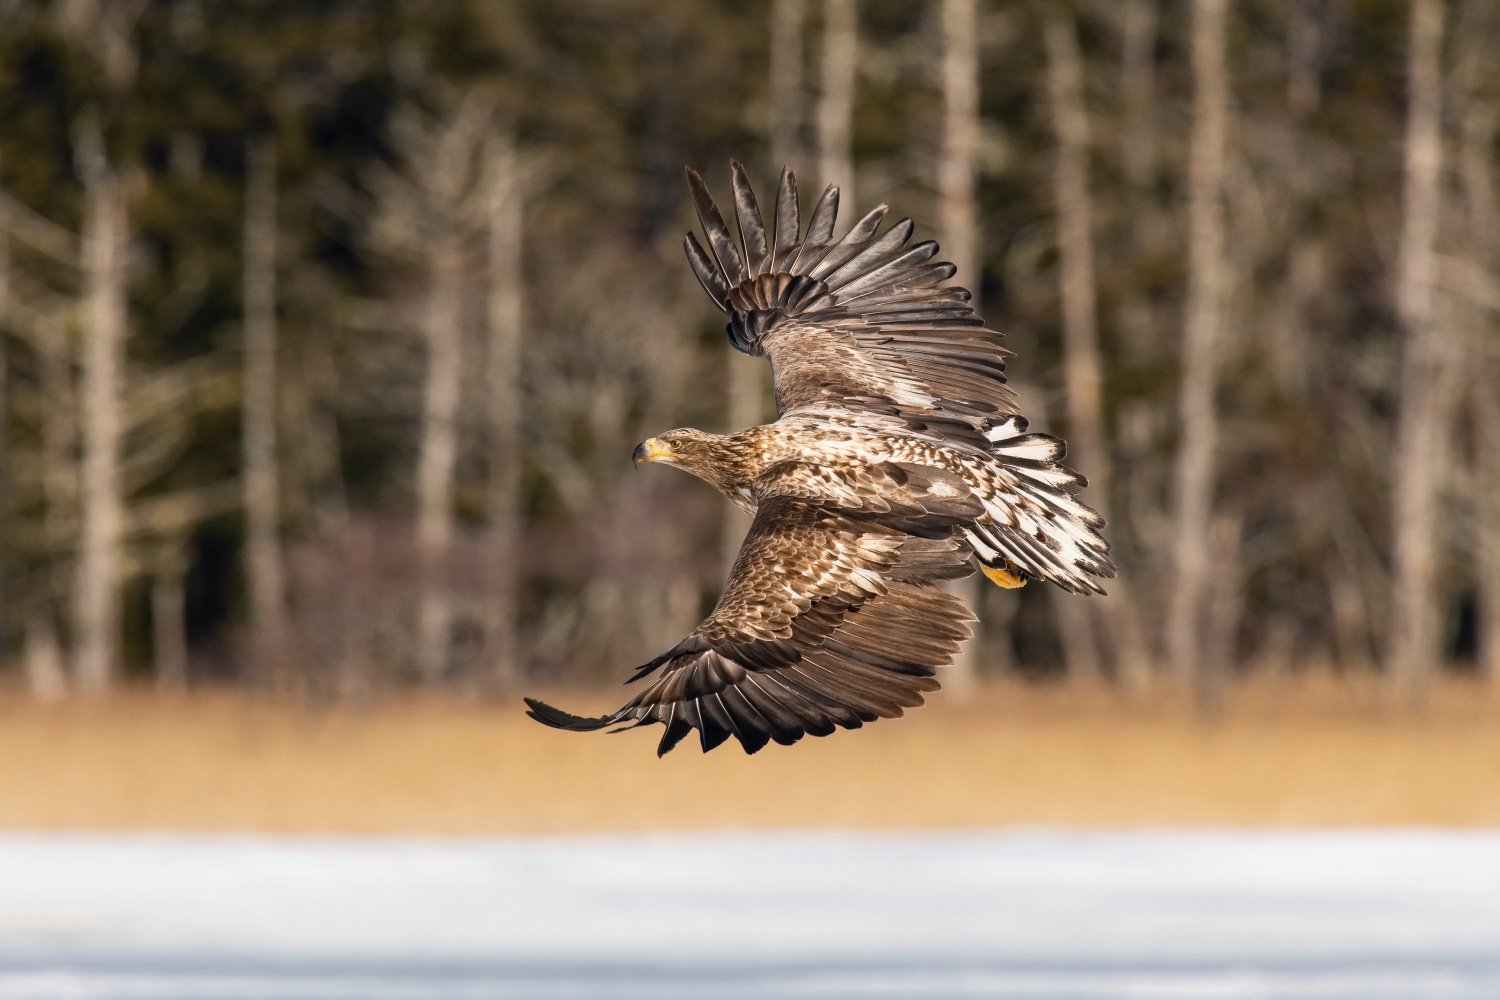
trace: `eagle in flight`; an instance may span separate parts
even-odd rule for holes
[[[1062,465],[1063,441],[1031,432],[1004,377],[1006,352],[971,307],[971,292],[948,284],[955,265],[933,261],[939,246],[931,240],[908,246],[914,225],[906,218],[880,233],[886,206],[877,207],[835,239],[838,187],[827,187],[802,230],[795,175],[782,171],[769,234],[743,167],[731,168],[738,240],[732,235],[699,174],[686,174],[708,249],[690,232],[684,241],[688,260],[703,288],[728,318],[727,339],[739,351],[771,361],[777,413],[775,422],[723,436],[686,428],[659,434],[636,447],[634,461],[671,464],[702,478],[754,518],[715,610],[686,638],[638,669],[629,680],[651,682],[617,712],[598,718],[577,717],[528,697],[529,716],[547,725],[576,732],[662,723],[661,756],[696,729],[705,753],[735,736],[747,753],[901,714],[939,686],[935,671],[953,662],[975,616],[940,584],[972,574],[971,558],[996,585],[1016,588],[1035,578],[1079,594],[1104,593],[1098,580],[1114,576],[1101,516],[1076,498],[1086,480]]]

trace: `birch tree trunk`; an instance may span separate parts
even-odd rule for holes
[[[1111,470],[1104,432],[1101,365],[1097,329],[1097,300],[1093,245],[1093,208],[1088,169],[1091,140],[1084,94],[1083,66],[1072,21],[1056,15],[1046,25],[1049,88],[1057,146],[1054,188],[1058,219],[1058,237],[1068,413],[1070,463],[1088,477],[1091,487],[1088,499],[1105,517],[1110,517]],[[1107,597],[1084,603],[1058,591],[1053,598],[1063,603],[1059,615],[1070,672],[1079,680],[1101,675],[1101,651],[1113,650],[1119,679],[1132,689],[1143,687],[1148,669],[1125,570],[1121,567]]]
[[[511,134],[494,137],[487,152],[494,185],[489,222],[489,274],[487,366],[490,493],[489,554],[492,576],[486,640],[493,684],[498,689],[511,688],[520,676],[517,630],[522,538],[521,491],[522,360],[521,341],[524,319],[523,237],[524,205],[519,163]]]
[[[74,598],[74,676],[80,692],[98,697],[108,693],[113,683],[118,657],[118,551],[122,506],[119,471],[123,348],[126,334],[125,261],[127,243],[126,214],[120,182],[105,159],[98,130],[84,131],[79,160],[86,200],[83,247],[84,281],[84,326],[81,358],[82,422],[79,543]]]
[[[823,0],[824,28],[821,67],[821,92],[817,118],[818,162],[820,185],[837,184],[840,188],[842,210],[849,219],[857,203],[852,148],[853,120],[858,52],[858,21],[857,0]]]
[[[944,99],[944,123],[942,148],[938,166],[939,214],[944,258],[955,264],[959,280],[971,289],[977,302],[980,292],[975,201],[975,164],[979,125],[979,53],[977,31],[977,0],[943,0],[941,11],[943,47],[942,60],[942,84]],[[978,680],[981,638],[977,638],[963,645],[943,683],[954,696],[964,697],[971,693]],[[980,574],[952,583],[952,590],[978,612],[985,600],[988,581]]]
[[[421,576],[417,646],[418,669],[428,683],[439,681],[448,669],[452,607],[443,575],[453,536],[452,479],[457,447],[457,417],[461,370],[460,300],[463,282],[463,256],[459,236],[449,231],[436,234],[428,261],[428,287],[425,323],[427,362],[417,481],[417,542]]]
[[[71,376],[71,353],[62,318],[47,317],[37,324],[36,344],[40,390],[49,403],[42,413],[41,475],[45,508],[42,515],[42,533],[48,564],[39,593],[28,596],[25,613],[24,661],[29,691],[39,701],[54,701],[65,697],[68,687],[63,652],[57,628],[57,601],[69,587],[58,561],[60,554],[72,542],[72,507],[77,501],[77,468],[74,458],[76,440],[74,389]]]
[[[1173,573],[1166,622],[1166,643],[1170,672],[1179,683],[1192,686],[1197,680],[1202,657],[1204,597],[1207,590],[1217,428],[1215,397],[1225,263],[1221,195],[1223,186],[1227,107],[1225,38],[1228,0],[1194,0],[1191,49],[1195,93],[1189,167],[1189,283],[1184,326],[1179,397],[1180,443],[1175,472]]]
[[[279,481],[276,426],[278,405],[276,294],[277,215],[275,148],[267,139],[247,149],[247,179],[244,236],[244,377],[243,402],[244,498],[247,532],[246,546],[254,667],[264,678],[276,675],[285,647],[285,586],[280,530]]]
[[[1392,618],[1387,667],[1392,688],[1408,699],[1421,699],[1430,680],[1438,657],[1438,640],[1434,594],[1436,563],[1437,452],[1442,444],[1442,415],[1446,407],[1438,386],[1441,355],[1435,317],[1436,243],[1439,218],[1442,159],[1440,128],[1443,0],[1411,0],[1407,120],[1404,153],[1403,218],[1397,270],[1396,304],[1403,331],[1403,353],[1394,460]]]

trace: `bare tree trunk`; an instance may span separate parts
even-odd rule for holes
[[[36,602],[28,609],[25,619],[25,636],[24,665],[28,690],[32,698],[41,702],[55,702],[67,697],[67,681],[61,648],[50,602]]]
[[[778,172],[789,165],[796,170],[802,151],[801,131],[802,119],[805,0],[772,0],[769,57],[769,75],[770,81],[768,135],[772,170]]]
[[[10,282],[11,276],[10,237],[0,225],[0,537],[4,537],[4,530],[10,505],[10,472],[8,442],[9,385]],[[3,549],[0,549],[0,668],[3,668],[9,649],[10,632],[6,601],[8,580],[6,576]]]
[[[858,53],[858,21],[857,0],[824,0],[824,30],[821,69],[821,92],[817,118],[818,165],[821,185],[837,184],[841,191],[841,204],[847,214],[857,205],[852,148],[853,119]]]
[[[45,507],[42,516],[42,531],[47,563],[41,575],[42,585],[26,602],[24,659],[29,690],[34,698],[44,701],[57,701],[66,695],[68,684],[57,626],[57,602],[68,586],[59,556],[71,542],[71,508],[77,498],[77,467],[73,459],[76,442],[74,389],[72,385],[70,351],[62,319],[49,317],[38,324],[36,343],[41,393],[49,403],[42,415],[41,474]]]
[[[938,169],[939,213],[944,258],[954,263],[960,280],[973,288],[977,301],[979,284],[975,198],[975,165],[979,128],[979,55],[977,15],[977,0],[942,0],[943,55],[942,70],[944,105],[943,145]]]
[[[1195,94],[1190,155],[1189,198],[1189,284],[1184,326],[1179,409],[1181,440],[1175,475],[1173,574],[1166,624],[1166,644],[1171,674],[1183,686],[1196,682],[1202,659],[1204,596],[1207,590],[1217,428],[1215,397],[1225,263],[1221,196],[1223,186],[1227,114],[1226,41],[1227,0],[1193,0],[1192,59]]]
[[[452,480],[457,444],[457,417],[461,369],[460,304],[463,280],[463,256],[458,234],[445,233],[437,236],[429,258],[429,282],[425,324],[427,364],[417,484],[417,540],[421,570],[417,655],[419,672],[430,683],[441,679],[448,667],[452,607],[443,574],[453,535]]]
[[[1462,306],[1465,325],[1463,346],[1470,411],[1470,422],[1474,430],[1474,508],[1477,538],[1475,568],[1479,625],[1476,664],[1480,677],[1492,682],[1500,679],[1500,396],[1495,387],[1500,381],[1500,359],[1491,348],[1500,332],[1498,315],[1469,296]],[[1458,169],[1463,194],[1461,230],[1463,255],[1482,272],[1500,272],[1500,179],[1496,175],[1495,141],[1500,131],[1500,110],[1493,101],[1492,39],[1500,20],[1483,0],[1473,0],[1459,9],[1470,17],[1462,33],[1468,42],[1457,47],[1455,74],[1461,106],[1462,133]]]
[[[1110,510],[1111,470],[1104,432],[1102,376],[1097,327],[1097,301],[1093,245],[1093,209],[1088,170],[1091,139],[1084,95],[1083,67],[1072,20],[1053,17],[1046,26],[1049,88],[1058,147],[1055,177],[1063,323],[1071,463],[1090,479],[1090,502],[1108,518]],[[1121,568],[1108,596],[1074,611],[1061,612],[1060,622],[1067,631],[1063,643],[1074,675],[1083,678],[1101,674],[1099,646],[1113,650],[1119,679],[1134,690],[1144,686],[1148,669],[1125,570]]]
[[[1287,95],[1288,105],[1294,117],[1302,118],[1316,111],[1321,101],[1322,27],[1315,7],[1320,0],[1294,0],[1291,6],[1288,28],[1288,66]]]
[[[521,494],[522,355],[521,340],[524,318],[523,236],[524,206],[520,167],[511,134],[496,136],[487,152],[494,178],[489,226],[489,276],[487,376],[490,490],[489,553],[492,577],[486,643],[494,687],[512,687],[521,674],[517,634],[522,535]]]
[[[1120,7],[1122,41],[1121,64],[1121,93],[1124,115],[1121,153],[1126,179],[1133,191],[1140,192],[1149,187],[1155,168],[1154,78],[1157,25],[1156,0],[1122,0]]]
[[[1437,466],[1435,453],[1442,444],[1442,415],[1447,406],[1439,391],[1441,353],[1434,324],[1437,232],[1440,207],[1441,141],[1440,133],[1443,0],[1412,0],[1409,49],[1408,114],[1404,153],[1403,220],[1398,265],[1396,299],[1404,334],[1401,392],[1394,454],[1392,621],[1388,652],[1388,675],[1393,688],[1412,701],[1422,698],[1439,656],[1435,605]]]
[[[1238,633],[1244,597],[1241,562],[1242,516],[1237,513],[1219,513],[1213,519],[1209,534],[1209,551],[1215,571],[1205,598],[1205,634],[1203,659],[1195,695],[1202,710],[1215,714],[1223,707],[1235,667],[1235,641]]]
[[[1105,451],[1102,406],[1102,379],[1097,330],[1091,196],[1088,177],[1089,125],[1083,97],[1083,69],[1072,21],[1053,16],[1046,26],[1049,86],[1057,148],[1054,189],[1058,221],[1061,306],[1065,346],[1064,369],[1069,420],[1068,437],[1070,462],[1090,479],[1092,504],[1106,512],[1109,498],[1109,466]]]
[[[74,600],[74,675],[80,691],[97,696],[107,694],[113,683],[118,655],[118,549],[122,507],[119,467],[123,347],[126,334],[125,264],[127,236],[125,207],[120,182],[106,161],[97,127],[83,131],[79,158],[86,199],[83,249],[85,294],[82,363],[82,400],[83,422],[80,495],[80,538]]]
[[[325,541],[337,538],[348,527],[349,515],[340,457],[339,432],[330,401],[338,397],[340,375],[334,356],[334,346],[325,338],[312,338],[310,342],[303,342],[291,365],[279,372],[281,407],[286,416],[286,426],[299,428],[298,448],[288,451],[279,471],[291,481],[285,498],[304,506],[316,534]]]
[[[247,532],[246,548],[254,664],[263,678],[275,677],[285,650],[285,586],[280,530],[279,477],[276,428],[278,404],[276,293],[277,215],[275,147],[267,139],[248,147],[244,241],[244,381],[243,400],[244,498]],[[157,587],[169,585],[159,580]]]
[[[39,601],[33,599],[27,612],[24,627],[25,654],[24,667],[28,688],[33,698],[40,701],[59,701],[66,693],[66,682],[49,593]],[[9,348],[11,293],[10,236],[0,229],[0,525],[9,513],[10,473],[8,443],[9,394]],[[9,636],[3,556],[0,552],[0,665],[8,651]],[[67,405],[66,395],[53,401],[53,405]],[[46,473],[44,448],[44,478]]]
[[[1125,181],[1121,250],[1133,261],[1161,254],[1174,239],[1180,222],[1158,194],[1160,113],[1156,90],[1156,54],[1160,24],[1158,0],[1121,0],[1113,8],[1119,18],[1120,41],[1119,92],[1120,119],[1115,136],[1115,149]],[[1122,443],[1134,459],[1114,485],[1120,498],[1129,497],[1129,518],[1113,519],[1113,538],[1122,556],[1128,545],[1138,563],[1132,580],[1119,579],[1108,587],[1112,598],[1121,594],[1127,600],[1112,625],[1120,643],[1115,662],[1116,678],[1132,694],[1143,694],[1156,673],[1152,656],[1164,638],[1159,629],[1148,629],[1146,621],[1160,621],[1167,594],[1165,561],[1171,551],[1163,535],[1148,526],[1166,524],[1167,512],[1158,508],[1160,491],[1154,482],[1161,471],[1158,461],[1144,461],[1140,434],[1129,434]],[[1114,319],[1130,361],[1156,364],[1170,336],[1165,310],[1137,283],[1132,283],[1116,301]],[[1162,402],[1138,403],[1137,416],[1153,415]],[[1110,504],[1116,516],[1128,509]],[[1126,267],[1125,261],[1115,260],[1116,267]]]
[[[981,619],[975,631],[982,629],[986,669],[994,677],[1013,676],[1017,670],[1016,653],[1016,626],[1021,604],[1020,592],[993,587],[978,586],[981,596],[972,611]]]
[[[979,55],[976,0],[943,0],[941,11],[943,47],[941,72],[944,101],[944,123],[942,145],[938,166],[939,216],[944,258],[955,264],[958,278],[980,298],[981,277],[978,266],[975,196],[975,164],[979,127]],[[967,697],[976,686],[981,656],[981,640],[978,636],[962,647],[943,683],[951,694],[960,698]],[[988,582],[979,574],[952,583],[951,591],[964,599],[976,613],[982,607]]]
[[[485,139],[494,135],[493,109],[470,94],[436,119],[410,106],[399,109],[390,126],[404,163],[404,176],[387,175],[380,183],[383,203],[373,225],[376,240],[422,264],[425,298],[421,327],[426,358],[415,487],[417,570],[414,662],[421,681],[432,685],[451,671],[455,605],[451,577],[455,520],[453,494],[458,442],[458,417],[464,362],[463,302],[469,287],[469,243],[490,225],[495,192],[484,185],[504,179],[476,174],[476,167],[493,168]]]
[[[1098,632],[1101,623],[1091,614],[1090,599],[1085,599],[1050,586],[1047,592],[1051,604],[1054,623],[1062,650],[1067,680],[1071,683],[1093,685],[1103,681],[1104,675]]]
[[[1083,71],[1072,20],[1055,11],[1045,26],[1048,85],[1054,129],[1058,144],[1054,180],[1060,262],[1060,294],[1065,344],[1064,368],[1069,420],[1069,462],[1091,479],[1091,502],[1105,513],[1108,482],[1102,441],[1101,382],[1095,313],[1091,205],[1088,186],[1088,123],[1083,94]],[[1049,595],[1070,681],[1096,683],[1104,678],[1099,650],[1107,622],[1097,621],[1086,603],[1055,589]]]
[[[1363,595],[1358,581],[1346,569],[1337,569],[1330,583],[1330,601],[1336,660],[1346,673],[1367,670],[1372,661],[1369,640],[1370,628]]]
[[[154,672],[158,690],[165,693],[180,693],[186,689],[188,656],[186,633],[182,553],[173,551],[162,563],[152,580],[151,601]]]
[[[1480,376],[1480,384],[1472,393],[1475,426],[1478,430],[1477,452],[1478,514],[1479,540],[1476,569],[1478,578],[1479,630],[1477,669],[1481,676],[1492,682],[1500,680],[1500,402],[1494,394],[1495,377],[1500,373],[1500,366],[1491,361],[1487,367],[1488,376]]]

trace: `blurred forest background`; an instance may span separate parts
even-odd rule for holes
[[[1106,601],[978,588],[983,631],[954,681],[1011,673],[1190,689],[1211,700],[1239,675],[1327,668],[1384,679],[1415,699],[1443,672],[1500,673],[1500,13],[1493,0],[327,0],[0,0],[0,322],[3,326],[2,653],[13,682],[42,700],[105,692],[133,678],[169,689],[224,682],[311,700],[355,699],[423,684],[484,693],[536,682],[612,680],[680,638],[714,600],[743,525],[697,480],[629,462],[635,443],[673,425],[725,430],[769,418],[764,364],[733,356],[679,249],[691,221],[681,168],[695,165],[721,193],[734,155],[768,188],[782,162],[797,169],[805,198],[832,180],[861,211],[883,200],[938,240],[1016,356],[1011,371],[1032,424],[1067,435],[1123,571]]]

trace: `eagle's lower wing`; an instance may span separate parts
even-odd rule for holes
[[[528,698],[532,718],[557,728],[583,730],[661,723],[667,727],[657,751],[663,755],[696,729],[706,752],[733,736],[752,754],[771,740],[789,745],[807,734],[824,735],[883,717],[893,717],[922,702],[922,692],[936,689],[935,669],[951,663],[974,618],[963,604],[934,583],[968,574],[968,545],[959,537],[923,538],[908,536],[873,519],[861,519],[788,497],[762,503],[715,611],[684,641],[640,669],[632,681],[655,674],[647,688],[614,714],[582,719]]]
[[[927,432],[981,448],[985,431],[1016,411],[1016,398],[1004,381],[1005,351],[972,309],[968,290],[942,284],[956,273],[953,264],[932,261],[938,245],[930,240],[907,247],[914,226],[906,219],[877,236],[885,206],[870,212],[837,241],[833,235],[839,190],[831,185],[814,208],[805,234],[801,231],[794,175],[784,170],[777,199],[773,237],[769,239],[742,166],[733,165],[735,204],[741,239],[734,240],[699,175],[689,170],[689,182],[710,249],[706,251],[691,233],[686,238],[687,253],[697,277],[729,319],[729,338],[739,350],[771,360],[779,414],[816,405],[897,415]]]

